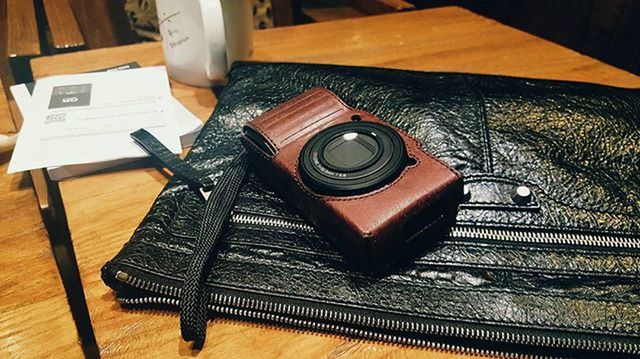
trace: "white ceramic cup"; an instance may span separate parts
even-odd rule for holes
[[[191,85],[206,87],[225,82],[227,72],[232,63],[237,60],[246,60],[250,58],[253,50],[252,36],[253,30],[252,9],[250,0],[157,0],[156,4],[165,60],[169,75],[176,80]]]

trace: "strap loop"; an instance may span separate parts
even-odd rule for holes
[[[196,239],[196,245],[188,267],[186,271],[180,299],[180,315],[181,333],[184,340],[191,341],[195,340],[200,341],[205,340],[207,325],[207,294],[204,288],[207,264],[216,252],[216,248],[229,217],[248,168],[247,153],[243,150],[232,162],[224,172],[212,190],[206,202],[204,211]],[[202,184],[202,176],[193,168],[173,154],[152,135],[145,130],[141,129],[131,134],[134,139],[153,156],[168,168],[191,184],[206,190]]]
[[[180,303],[180,312],[181,332],[184,339],[188,341],[193,340],[204,340],[206,333],[206,323],[207,317],[205,293],[203,289],[203,284],[206,279],[206,274],[204,270],[209,259],[216,250],[216,246],[220,239],[220,235],[227,222],[244,178],[248,167],[247,155],[244,149],[227,168],[212,191],[207,201],[198,233],[196,246],[186,273]]]
[[[201,188],[206,192],[210,191],[214,184],[208,177],[204,176],[191,166],[180,159],[177,155],[173,153],[154,136],[145,129],[140,129],[130,134],[131,138],[154,158],[171,171],[185,181],[191,186],[195,188]]]

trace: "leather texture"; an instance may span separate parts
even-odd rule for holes
[[[393,261],[399,261],[425,241],[432,242],[443,239],[449,226],[453,223],[457,208],[462,199],[462,175],[423,151],[416,139],[398,131],[406,147],[408,156],[416,161],[416,165],[408,166],[391,183],[373,191],[361,195],[336,197],[316,194],[305,185],[298,168],[298,159],[303,147],[313,135],[326,128],[342,123],[351,123],[353,115],[358,115],[361,122],[386,123],[370,114],[350,108],[332,93],[324,89],[314,88],[259,116],[245,125],[261,135],[276,150],[271,159],[250,141],[243,137],[258,169],[264,172],[262,178],[285,199],[293,205],[345,254],[356,267],[368,272],[380,272]],[[424,215],[424,229],[407,236],[405,229],[412,219]],[[428,219],[427,212],[434,213],[434,219]]]
[[[411,322],[425,321],[470,327],[476,333],[492,330],[505,334],[492,336],[490,340],[500,342],[525,332],[552,338],[546,344],[553,348],[556,339],[587,337],[602,343],[640,343],[640,251],[634,247],[640,240],[640,91],[588,84],[452,73],[424,73],[384,69],[298,64],[239,63],[231,70],[229,83],[186,161],[215,180],[243,147],[239,140],[242,125],[310,88],[327,87],[350,106],[374,114],[418,139],[424,148],[463,174],[471,195],[457,215],[457,225],[472,229],[507,230],[514,236],[523,235],[526,240],[482,239],[464,235],[450,237],[412,262],[381,276],[369,276],[350,269],[331,244],[315,231],[236,221],[229,226],[207,279],[207,290],[213,293],[232,291],[237,295],[274,302],[290,301],[302,307],[328,306],[339,312],[357,312],[372,317],[395,317]],[[113,279],[115,271],[126,270],[154,283],[180,286],[192,254],[204,204],[200,196],[175,177],[166,186],[128,243],[103,269],[103,280],[125,298],[145,295]],[[276,221],[304,224],[298,213],[251,172],[237,200],[234,215],[253,214]],[[615,240],[618,245],[603,246],[529,241],[527,236],[543,231],[569,236],[575,234]],[[529,204],[514,204],[510,194],[519,184],[530,187],[533,197]],[[464,340],[467,330],[440,335],[436,340],[446,340],[450,336]],[[396,329],[414,337],[409,326]]]
[[[205,191],[210,191],[215,184],[208,178],[199,173],[180,159],[177,155],[173,153],[155,137],[145,129],[140,129],[130,134],[132,139],[156,160],[160,162],[165,167],[171,170],[174,174],[178,174],[181,178],[194,188],[201,188]]]

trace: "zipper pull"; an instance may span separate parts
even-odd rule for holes
[[[128,283],[129,279],[129,275],[126,273],[122,271],[118,271],[115,276],[116,279],[122,282]]]

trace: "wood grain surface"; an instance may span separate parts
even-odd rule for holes
[[[4,86],[1,80],[0,82],[0,134],[15,134],[16,132],[15,126],[12,117],[9,103],[4,91]]]
[[[52,48],[57,51],[69,50],[85,46],[85,41],[70,4],[68,0],[43,0],[43,4],[45,11],[50,34],[50,40]]]
[[[415,6],[408,1],[400,0],[348,0],[347,3],[360,10],[369,14],[383,14],[404,11],[414,10]]]
[[[40,44],[34,6],[33,1],[17,0],[5,0],[0,2],[0,6],[6,6],[6,38],[7,54],[9,57],[32,56],[40,54]],[[5,37],[5,34],[0,35]]]
[[[93,49],[135,43],[137,40],[137,36],[132,28],[123,6],[124,1],[104,0],[68,0],[73,12],[75,18],[83,36],[86,48]]]
[[[73,321],[44,226],[39,215],[37,202],[28,174],[7,175],[7,171],[10,153],[0,154],[0,254],[0,268],[2,268],[2,278],[0,282],[0,345],[0,357],[47,357],[53,353],[68,357],[81,357],[82,353]],[[13,124],[10,111],[0,82],[0,129],[13,132]]]
[[[222,319],[211,320],[204,350],[197,352],[180,339],[178,320],[176,313],[125,310],[119,307],[112,291],[100,281],[100,267],[115,254],[128,239],[147,211],[167,180],[164,174],[152,168],[139,168],[93,175],[61,182],[61,189],[96,336],[104,357],[170,357],[187,356],[210,357],[339,357],[419,357],[448,358],[467,357],[461,354],[358,340],[339,336]],[[255,35],[255,59],[265,61],[291,61],[375,66],[430,71],[457,71],[596,82],[627,87],[640,87],[640,78],[561,47],[458,8],[438,9],[258,31]],[[35,77],[91,70],[133,61],[145,66],[162,64],[162,54],[159,42],[142,44],[34,59],[32,65]],[[216,100],[209,90],[193,88],[172,81],[172,91],[179,100],[201,119],[207,119]],[[42,310],[42,318],[55,318],[52,314]],[[57,348],[51,347],[51,354],[63,354]]]

